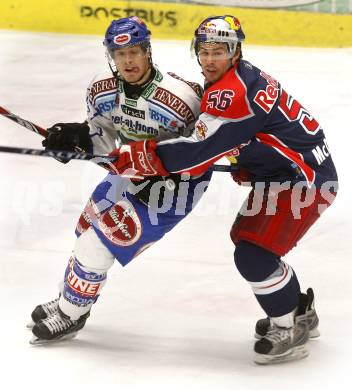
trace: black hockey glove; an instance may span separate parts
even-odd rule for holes
[[[58,123],[47,129],[48,133],[48,137],[42,141],[42,144],[45,148],[45,150],[54,150],[74,152],[76,147],[77,147],[88,153],[92,152],[92,144],[91,140],[89,136],[89,127],[86,121],[83,123]],[[70,159],[56,158],[59,162],[66,163],[70,161]]]
[[[89,136],[89,127],[86,121],[83,123],[58,123],[47,129],[49,135],[42,143],[46,150],[50,150],[75,151],[75,147],[78,147],[89,153],[92,148],[92,144],[91,140]]]

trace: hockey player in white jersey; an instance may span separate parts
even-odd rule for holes
[[[57,299],[37,306],[32,313],[33,344],[56,341],[73,337],[84,325],[106,281],[107,272],[116,259],[123,267],[145,249],[161,238],[189,213],[197,203],[207,187],[212,173],[207,172],[202,176],[189,179],[189,176],[171,175],[166,179],[161,176],[133,183],[129,178],[111,173],[97,186],[79,220],[76,229],[77,237],[72,254],[64,275],[63,286]],[[104,42],[110,67],[108,71],[95,77],[87,90],[87,120],[83,123],[60,123],[49,129],[49,136],[42,143],[47,149],[64,150],[74,150],[77,146],[85,151],[100,154],[109,154],[115,149],[132,141],[145,140],[160,140],[189,135],[199,114],[202,89],[198,84],[186,81],[175,75],[162,72],[152,62],[150,32],[144,22],[135,16],[113,21],[107,29]]]

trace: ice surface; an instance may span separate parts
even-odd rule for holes
[[[1,389],[6,383],[16,387],[45,389],[69,387],[115,389],[253,389],[333,389],[338,383],[349,383],[351,362],[352,276],[351,150],[352,49],[305,49],[244,46],[244,57],[275,77],[307,108],[311,110],[324,128],[339,173],[341,189],[336,202],[286,259],[295,268],[304,289],[311,285],[315,290],[317,307],[321,320],[321,337],[310,342],[310,358],[280,366],[258,367],[252,361],[253,332],[255,321],[263,315],[246,283],[238,274],[233,263],[233,247],[228,233],[236,213],[248,190],[235,186],[227,174],[216,173],[206,196],[194,212],[164,239],[145,252],[124,269],[117,264],[111,269],[106,287],[85,328],[75,340],[49,346],[31,347],[28,342],[31,333],[25,329],[30,313],[36,304],[54,298],[74,241],[74,227],[81,210],[95,184],[106,174],[102,169],[86,162],[74,162],[64,165],[47,158],[0,154],[1,189],[0,196],[0,244],[1,356]],[[60,121],[82,121],[85,116],[85,88],[94,74],[106,66],[101,37],[27,33],[0,31],[0,104],[17,114],[45,127]],[[188,42],[164,42],[153,44],[153,59],[163,69],[173,71],[188,79],[202,81],[198,66],[190,57]],[[41,138],[1,116],[0,121],[0,145],[40,147]]]

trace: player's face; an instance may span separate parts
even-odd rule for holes
[[[208,82],[213,83],[219,80],[229,69],[232,65],[232,61],[231,56],[228,51],[227,43],[206,43],[202,44],[198,53],[198,58],[202,68],[205,77]]]
[[[129,47],[116,50],[113,53],[113,59],[116,65],[118,71],[123,79],[129,83],[134,84],[132,83],[142,84],[148,77],[150,72],[150,68],[149,51],[144,50],[141,46],[137,45]]]

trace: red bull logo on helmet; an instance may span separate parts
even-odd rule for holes
[[[214,28],[216,27],[216,23],[215,25],[212,21],[210,21],[206,23],[204,27],[210,29]]]
[[[226,16],[224,19],[230,26],[232,30],[238,31],[241,27],[241,25],[239,21],[236,17],[230,16]]]
[[[128,43],[131,39],[131,38],[130,34],[126,33],[122,34],[120,34],[116,36],[115,36],[113,40],[116,45],[124,45]]]

